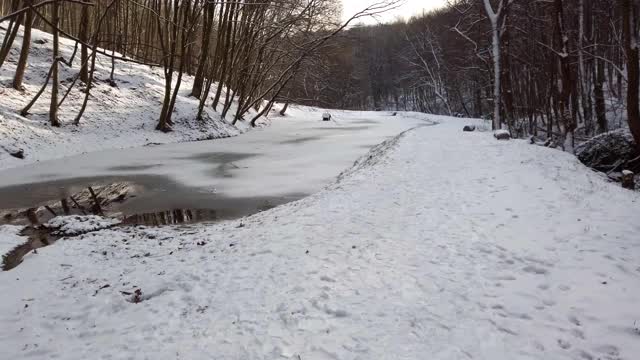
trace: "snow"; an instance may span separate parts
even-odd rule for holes
[[[374,148],[327,188],[302,200],[243,219],[217,224],[156,228],[110,228],[70,238],[41,249],[15,269],[0,274],[0,345],[6,358],[217,359],[472,359],[634,359],[640,351],[639,328],[640,226],[637,221],[640,195],[606,182],[602,176],[584,167],[572,155],[520,141],[498,142],[488,133],[462,133],[460,119],[432,116],[440,125],[413,129]]]
[[[19,234],[23,228],[22,226],[5,225],[7,226],[0,226],[0,258],[11,250],[17,246],[26,242],[26,237],[19,236]]]
[[[105,218],[93,215],[87,216],[59,216],[50,220],[44,225],[45,227],[54,230],[53,235],[70,236],[74,236],[93,231],[109,228],[120,223],[118,220],[114,219]]]
[[[633,175],[634,173],[632,171],[628,170],[624,170],[623,169],[622,174],[626,176]]]
[[[8,58],[0,71],[0,83],[7,85],[0,87],[0,169],[12,168],[39,161],[59,158],[99,150],[137,147],[149,144],[170,143],[227,137],[237,135],[248,129],[248,124],[240,122],[235,126],[220,118],[219,114],[209,106],[205,106],[206,123],[195,120],[198,100],[189,96],[194,77],[184,76],[173,116],[173,132],[166,134],[155,130],[163,98],[164,84],[162,69],[117,60],[115,71],[116,88],[109,85],[110,59],[101,55],[97,56],[95,81],[86,111],[79,126],[73,126],[72,122],[79,110],[84,94],[77,84],[71,92],[60,109],[60,116],[63,126],[59,128],[51,127],[48,122],[50,86],[43,94],[27,117],[20,116],[20,111],[33,97],[42,85],[50,66],[52,38],[50,34],[34,29],[32,33],[32,46],[24,83],[24,91],[14,90],[11,86],[22,41],[22,29],[18,35]],[[60,96],[63,96],[80,66],[80,60],[78,55],[74,61],[74,67],[60,66]],[[61,39],[60,52],[67,60],[71,57],[75,43],[67,39]],[[24,149],[25,159],[14,158],[7,153],[16,149]],[[0,29],[0,38],[4,37],[5,29]],[[231,107],[230,115],[234,112],[236,104]],[[259,124],[267,123],[264,118]],[[214,85],[211,95],[215,93]]]

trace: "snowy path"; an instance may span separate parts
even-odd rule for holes
[[[7,358],[122,359],[480,359],[635,359],[640,352],[640,226],[637,220],[640,196],[608,183],[567,154],[518,141],[498,142],[485,133],[462,134],[458,120],[440,118],[442,125],[419,128],[378,148],[355,168],[345,172],[337,184],[313,196],[246,219],[216,225],[100,231],[88,236],[59,242],[27,257],[25,263],[10,272],[0,273],[0,347]],[[131,292],[140,287],[143,302],[132,304],[121,291]]]

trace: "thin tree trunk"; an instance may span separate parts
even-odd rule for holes
[[[492,53],[494,77],[493,92],[494,109],[493,128],[495,130],[502,128],[501,107],[501,96],[502,92],[501,85],[501,72],[502,74],[501,59],[500,32],[500,26],[499,22],[501,14],[500,13],[500,9],[497,13],[493,11],[490,0],[484,0],[484,4],[486,13],[491,25],[492,41]],[[503,1],[505,0],[501,0],[499,8],[502,9]]]
[[[211,2],[206,0],[205,9],[205,14],[202,35],[202,44],[200,57],[198,63],[198,65],[194,79],[191,95],[199,99],[203,95],[202,93],[204,81],[204,74],[209,54],[209,49],[211,34],[215,12],[215,5]],[[205,99],[207,94],[204,93]]]
[[[621,11],[623,18],[623,27],[624,43],[627,59],[627,114],[629,127],[636,143],[636,147],[640,150],[640,106],[639,102],[640,80],[640,58],[638,46],[638,36],[637,32],[638,10],[637,2],[630,0],[620,0],[621,7]]]
[[[9,54],[14,41],[17,35],[21,22],[22,22],[23,14],[17,16],[15,21],[11,22],[9,27],[6,31],[4,40],[1,48],[0,49],[0,68],[2,67],[5,61]],[[13,24],[13,27],[10,26]]]
[[[597,59],[594,70],[595,71],[594,92],[594,98],[595,110],[597,122],[598,127],[597,128],[598,133],[603,133],[608,131],[608,122],[606,116],[606,108],[604,91],[605,73],[605,66],[604,61]]]
[[[59,33],[58,29],[59,21],[59,2],[52,2],[52,23],[53,47],[52,58],[53,62],[52,77],[51,99],[49,113],[49,119],[52,126],[59,127],[60,123],[57,115],[58,107],[58,99],[59,77],[58,71],[59,65],[58,56],[59,58]]]
[[[30,8],[27,12],[24,28],[23,40],[21,49],[20,58],[19,58],[12,86],[17,90],[21,90],[25,72],[26,68],[28,64],[28,57],[30,48],[31,36],[31,32],[34,19],[34,12]],[[25,0],[25,6],[29,8],[32,4],[33,0]]]

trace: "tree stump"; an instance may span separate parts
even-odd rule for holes
[[[622,173],[622,179],[621,177],[622,187],[631,190],[635,190],[635,186],[634,175],[635,175],[632,171],[626,170],[625,169]]]

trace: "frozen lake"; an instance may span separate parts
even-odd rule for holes
[[[288,117],[276,117],[270,127],[256,129],[238,137],[206,141],[152,146],[95,152],[0,171],[0,209],[25,208],[60,199],[88,186],[104,185],[119,182],[134,183],[140,190],[138,196],[123,203],[119,209],[124,215],[164,211],[174,209],[212,209],[218,211],[222,218],[238,217],[300,198],[320,190],[373,146],[412,127],[429,124],[424,115],[399,113],[396,117],[386,113],[333,111],[333,121],[321,122],[321,112],[293,109]]]

